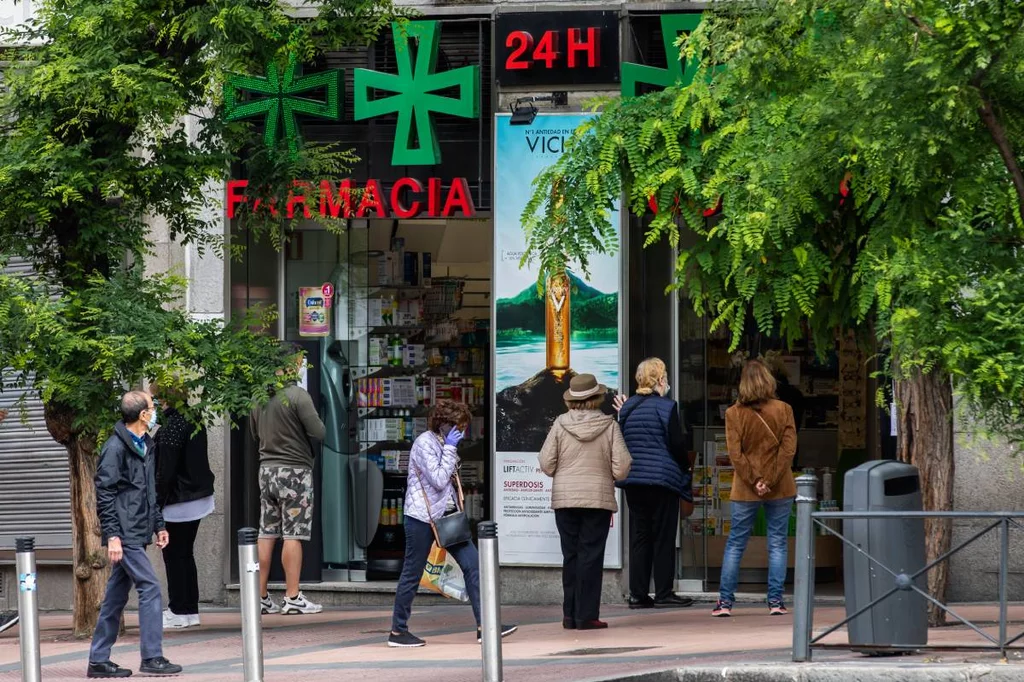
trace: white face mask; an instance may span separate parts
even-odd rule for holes
[[[662,396],[666,396],[669,394],[670,390],[670,385],[666,382],[663,389]]]
[[[156,426],[157,422],[157,413],[155,407],[151,411],[151,415],[148,422],[147,427],[148,429],[152,429]]]

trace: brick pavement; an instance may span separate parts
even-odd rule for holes
[[[558,607],[504,607],[503,620],[521,624],[520,631],[504,641],[506,681],[563,682],[685,666],[789,661],[791,618],[770,618],[761,607],[740,607],[733,619],[710,619],[707,605],[681,610],[631,611],[623,607],[605,607],[602,615],[612,626],[606,631],[578,632],[561,630]],[[333,609],[315,616],[269,616],[264,618],[264,647],[267,682],[316,679],[345,681],[388,678],[393,682],[466,682],[480,679],[480,654],[469,608],[462,605],[427,606],[415,610],[410,624],[415,632],[428,639],[428,647],[408,650],[388,649],[384,643],[391,613],[378,607]],[[203,682],[242,680],[239,620],[236,611],[205,610],[202,627],[166,633],[165,654],[173,661],[185,665],[187,679]],[[83,680],[89,642],[71,639],[67,614],[46,614],[41,619],[44,681]],[[0,682],[19,680],[17,627],[0,636]],[[134,614],[128,614],[128,633],[115,648],[113,659],[130,668],[138,665],[138,633]],[[995,654],[936,654],[899,660],[925,662],[996,662]],[[945,643],[978,642],[979,638],[963,627],[933,631],[932,641]],[[998,616],[994,606],[965,606],[962,613],[970,619],[993,620]],[[814,616],[819,627],[842,619],[842,608],[821,606]],[[861,659],[857,655],[831,651],[814,655],[819,662]],[[1011,618],[1024,622],[1024,605],[1011,608]],[[830,641],[843,642],[839,632]]]

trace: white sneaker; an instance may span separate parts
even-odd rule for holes
[[[163,613],[163,630],[184,629],[190,626],[190,622],[189,615],[178,615],[173,613],[170,609],[166,609]]]
[[[198,613],[196,614],[191,614],[187,616],[189,623],[188,622],[189,627],[195,627],[200,626],[200,617]]]
[[[265,597],[261,598],[261,614],[276,614],[281,613],[281,609],[272,599],[269,594]]]
[[[295,599],[285,597],[281,610],[281,614],[314,614],[322,612],[322,605],[311,602],[300,592]]]

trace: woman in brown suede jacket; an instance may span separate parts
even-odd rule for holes
[[[730,498],[731,524],[722,564],[719,599],[712,615],[718,617],[730,616],[738,580],[739,566],[759,509],[763,507],[767,518],[769,566],[768,604],[770,615],[783,615],[787,613],[783,600],[783,589],[787,566],[789,516],[796,493],[791,467],[797,443],[792,407],[776,398],[776,381],[768,368],[759,360],[751,360],[744,366],[741,377],[738,401],[726,411],[726,433],[728,450],[735,473]]]
[[[548,435],[539,456],[540,467],[546,475],[553,477],[552,503],[563,555],[563,627],[567,629],[604,629],[608,625],[599,619],[604,552],[613,513],[618,511],[614,482],[627,478],[632,461],[616,419],[600,411],[608,390],[589,373],[571,378],[569,390],[563,396],[568,412],[558,417]]]

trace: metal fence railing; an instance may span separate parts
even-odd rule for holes
[[[817,477],[804,474],[797,479],[797,513],[793,631],[793,661],[798,662],[810,661],[813,649],[844,649],[883,654],[919,650],[981,650],[999,652],[1004,660],[1008,650],[1024,649],[1024,632],[1012,636],[1009,632],[1008,603],[1008,586],[1011,526],[1024,531],[1024,512],[921,512],[887,511],[827,512],[815,511],[817,492]],[[889,566],[827,524],[831,520],[927,519],[928,518],[971,520],[988,522],[983,528],[910,575]],[[915,593],[973,631],[985,641],[980,644],[849,644],[823,643],[824,639],[901,591]],[[950,606],[933,597],[916,583],[934,568],[992,532],[998,532],[1000,552],[998,582],[998,634],[993,636]],[[845,552],[855,552],[868,560],[873,567],[892,578],[892,587],[851,613],[848,605],[846,617],[815,635],[813,631],[815,557],[814,552],[814,534],[819,529],[842,540]]]

